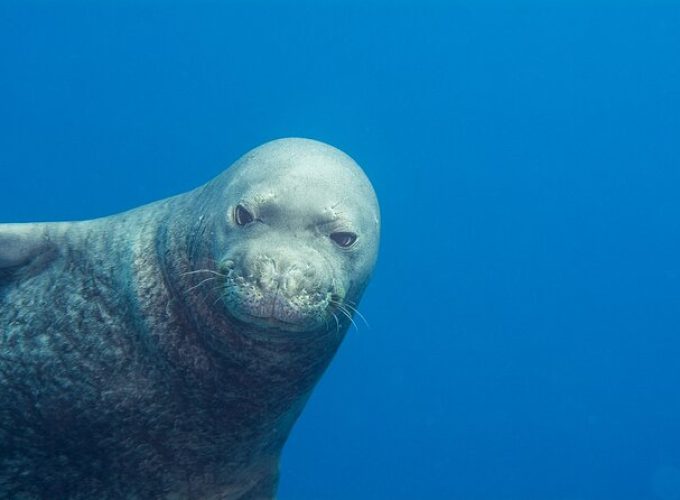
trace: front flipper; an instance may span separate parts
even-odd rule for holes
[[[58,245],[53,238],[62,231],[51,231],[49,226],[59,226],[59,224],[41,223],[27,223],[25,224],[0,224],[0,285],[6,284],[18,270],[28,267],[35,263],[41,269],[58,254]]]

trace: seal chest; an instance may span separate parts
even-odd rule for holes
[[[80,223],[0,224],[0,401],[0,497],[29,498],[271,498],[275,494],[281,448],[311,392],[339,346],[370,277],[378,252],[380,216],[376,197],[366,176],[351,158],[329,145],[306,139],[280,139],[251,150],[220,175],[196,190],[116,215]]]

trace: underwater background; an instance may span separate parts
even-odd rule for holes
[[[298,136],[320,139],[344,150],[362,165],[374,184],[382,206],[383,232],[378,266],[360,308],[371,327],[358,318],[291,435],[283,454],[279,499],[515,499],[519,500],[680,499],[680,2],[528,1],[502,2],[67,1],[0,0],[0,222],[87,219],[114,213],[194,188],[210,179],[247,150],[275,137]]]

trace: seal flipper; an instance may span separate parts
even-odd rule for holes
[[[23,224],[0,224],[0,285],[6,285],[12,278],[16,271],[34,262],[39,261],[42,268],[57,255],[57,245],[51,238],[49,229],[50,223],[27,223]]]

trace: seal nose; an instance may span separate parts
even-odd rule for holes
[[[284,252],[270,253],[255,257],[252,266],[252,274],[257,280],[258,285],[264,290],[273,292],[281,291],[290,296],[306,288],[311,288],[319,282],[319,269],[309,259],[295,258]]]

